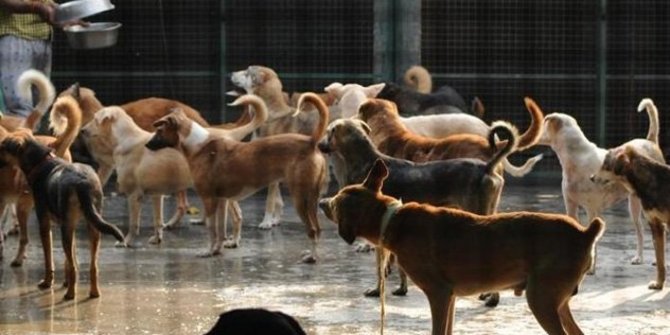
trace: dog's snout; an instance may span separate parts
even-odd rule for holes
[[[319,200],[318,204],[319,206],[326,216],[327,217],[332,220],[332,213],[330,205],[331,199],[332,198],[324,198],[320,200]]]
[[[317,146],[319,150],[323,153],[327,154],[332,152],[332,148],[330,146],[327,140],[323,140],[319,142]]]
[[[596,182],[596,178],[595,174],[592,174],[590,177],[591,182],[595,183]]]

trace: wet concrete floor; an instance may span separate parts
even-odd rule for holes
[[[20,269],[8,266],[16,250],[17,237],[9,237],[4,252],[5,259],[0,265],[0,334],[202,334],[212,326],[220,313],[234,308],[259,307],[283,311],[296,317],[309,334],[379,334],[379,300],[363,297],[362,292],[373,285],[375,278],[374,253],[358,253],[337,236],[335,225],[319,214],[324,232],[319,248],[320,261],[315,266],[299,263],[301,252],[309,246],[304,230],[288,200],[282,224],[269,232],[256,229],[264,208],[264,196],[259,194],[242,202],[244,221],[241,247],[226,250],[222,256],[202,259],[196,256],[208,246],[205,226],[189,224],[186,219],[180,228],[165,232],[163,245],[153,246],[146,242],[150,235],[150,205],[144,205],[140,247],[133,249],[115,249],[113,238],[104,235],[99,259],[101,298],[88,300],[88,273],[89,257],[86,232],[82,224],[77,232],[80,275],[78,297],[73,301],[63,301],[64,289],[38,290],[37,285],[43,274],[43,260],[35,223],[31,220],[29,257]],[[645,224],[645,259],[642,265],[630,265],[635,249],[635,236],[624,205],[606,212],[608,228],[599,246],[597,274],[587,277],[571,304],[576,319],[586,334],[670,334],[670,289],[649,291],[646,284],[656,275],[649,231]],[[505,291],[498,308],[488,309],[474,297],[458,299],[454,334],[543,334],[523,299]],[[412,285],[407,297],[388,296],[385,332],[389,334],[426,334],[430,332],[429,307],[423,293]],[[562,212],[563,206],[558,183],[551,186],[525,185],[507,185],[503,195],[500,211],[527,210]],[[107,197],[104,216],[127,232],[127,214],[125,197]],[[63,280],[62,264],[63,256],[59,235],[55,229],[54,238],[57,283]],[[166,201],[166,213],[172,214],[173,199]],[[397,285],[395,272],[388,280],[389,285]],[[198,205],[197,197],[190,195],[191,203]]]

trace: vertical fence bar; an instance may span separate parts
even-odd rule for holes
[[[607,86],[607,4],[607,0],[600,0],[597,10],[597,56],[597,77],[596,106],[596,133],[598,146],[606,147],[606,132]]]
[[[221,0],[220,5],[220,56],[219,54],[220,64],[219,78],[220,84],[220,109],[217,121],[222,122],[229,121],[227,116],[226,109],[227,103],[226,105],[227,80],[226,53],[226,19],[225,4],[226,0]]]
[[[395,49],[394,80],[398,81],[409,67],[416,64],[421,64],[421,37],[422,25],[421,13],[422,1],[409,1],[395,0],[396,4],[394,10],[393,16],[395,24]]]
[[[373,69],[375,82],[386,81],[393,81],[394,62],[395,38],[393,16],[395,1],[379,0],[374,0],[374,25],[373,23],[374,34]]]

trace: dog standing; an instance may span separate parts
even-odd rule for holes
[[[416,203],[404,204],[382,193],[383,183],[389,172],[382,162],[378,160],[362,184],[344,187],[335,197],[320,200],[320,206],[327,217],[337,224],[339,234],[349,245],[359,236],[395,253],[399,264],[426,295],[430,304],[433,335],[452,334],[456,297],[513,288],[518,295],[525,289],[529,308],[547,334],[583,334],[570,312],[569,303],[593,260],[592,256],[595,244],[605,228],[604,222],[597,218],[586,229],[573,219],[565,215],[519,212],[482,216],[459,210]]]
[[[146,146],[152,150],[168,147],[182,147],[189,163],[196,191],[202,199],[210,233],[211,245],[205,256],[219,254],[222,242],[218,228],[214,223],[213,217],[217,198],[225,198],[231,200],[241,200],[272,183],[283,181],[287,184],[299,216],[305,225],[308,236],[312,242],[311,251],[303,257],[303,262],[312,263],[317,260],[316,247],[321,231],[317,216],[317,202],[326,180],[326,160],[317,148],[318,142],[325,133],[328,118],[326,106],[316,95],[309,93],[303,95],[299,105],[307,101],[317,106],[321,117],[319,124],[311,136],[299,134],[282,134],[260,138],[250,142],[241,142],[213,135],[177,111],[157,121],[154,125],[158,129]],[[267,113],[266,107],[260,98],[254,95],[246,95],[237,99],[233,105],[243,105],[252,104],[256,113]],[[238,236],[241,222],[236,222],[234,228]]]
[[[629,212],[635,228],[637,239],[637,251],[631,262],[633,264],[641,264],[643,260],[643,237],[640,219],[642,208],[639,198],[629,192],[619,183],[595,183],[589,178],[601,168],[608,150],[599,147],[587,139],[574,117],[561,113],[552,113],[545,116],[542,134],[537,144],[549,145],[556,154],[562,167],[562,179],[561,188],[567,214],[579,221],[579,207],[584,208],[588,222],[599,215],[606,209],[627,198],[629,207]],[[664,162],[663,156],[658,145],[659,126],[657,109],[650,99],[643,99],[638,107],[638,111],[646,110],[649,118],[649,127],[646,139],[635,139],[624,144],[633,146],[647,154],[658,162]]]
[[[32,135],[29,130],[12,133],[0,143],[0,162],[20,167],[25,176],[33,194],[45,259],[45,277],[38,287],[47,288],[52,286],[54,278],[54,268],[52,256],[51,219],[59,223],[61,228],[63,246],[66,258],[65,263],[65,271],[67,290],[64,299],[69,300],[74,299],[76,294],[77,276],[76,254],[74,234],[77,221],[81,215],[88,223],[91,252],[90,277],[90,298],[99,297],[97,256],[99,251],[100,233],[111,234],[119,241],[123,241],[123,235],[117,227],[104,221],[100,214],[102,199],[102,187],[96,174],[90,166],[76,163],[72,164],[54,156],[51,149],[39,143]]]
[[[383,193],[409,201],[416,201],[441,206],[452,206],[480,214],[491,214],[496,213],[505,180],[497,172],[497,167],[503,159],[513,151],[516,145],[518,133],[511,125],[503,122],[496,122],[488,138],[491,146],[494,147],[494,134],[500,133],[508,141],[506,147],[500,151],[487,162],[475,159],[459,159],[443,160],[424,163],[416,163],[387,156],[379,152],[368,137],[369,128],[364,122],[354,119],[341,119],[329,125],[326,136],[319,145],[320,150],[330,155],[334,162],[341,162],[335,165],[335,171],[341,188],[348,185],[362,183],[368,172],[377,160],[383,161],[389,168],[390,174],[383,188]],[[405,295],[407,291],[406,275],[400,270],[401,283],[399,288],[392,293],[395,295]],[[373,289],[366,291],[365,296],[378,296],[383,272],[378,270],[377,286]],[[499,295],[493,294],[487,302],[488,306],[497,306]],[[381,248],[376,248],[378,264],[382,262],[383,256]]]
[[[653,152],[653,146],[647,148],[647,152],[640,150],[639,146],[629,145],[623,145],[608,151],[601,168],[592,178],[595,184],[609,184],[613,182],[623,184],[629,192],[640,199],[644,215],[648,220],[652,236],[656,260],[657,278],[648,285],[649,289],[658,290],[663,289],[666,276],[666,263],[665,259],[666,239],[666,232],[670,223],[670,167],[654,158],[647,156],[650,148]]]

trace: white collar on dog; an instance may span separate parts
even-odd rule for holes
[[[383,215],[381,220],[380,235],[380,245],[384,246],[383,244],[385,237],[385,233],[388,227],[389,223],[391,219],[397,212],[401,207],[403,205],[402,200],[394,200],[387,206],[386,210]]]

